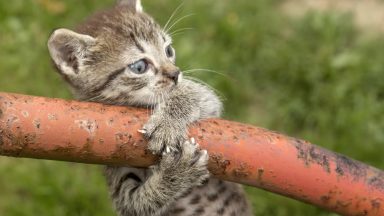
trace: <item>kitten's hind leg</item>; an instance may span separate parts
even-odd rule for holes
[[[200,184],[210,177],[206,166],[208,161],[208,155],[206,150],[199,150],[199,146],[192,140],[184,143],[179,151],[164,152],[158,165],[153,166],[147,170],[147,175],[139,175],[133,171],[136,169],[129,168],[107,167],[106,173],[113,200],[117,210],[120,216],[141,216],[158,215],[167,210],[168,205],[189,189]]]

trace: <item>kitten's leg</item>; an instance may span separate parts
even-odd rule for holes
[[[153,153],[158,154],[168,147],[171,150],[177,148],[186,138],[188,126],[192,123],[202,118],[217,117],[220,115],[222,108],[219,98],[210,90],[206,87],[196,83],[186,80],[179,83],[169,94],[166,100],[159,104],[157,106],[153,114],[140,132],[149,140],[149,148]]]
[[[190,188],[199,185],[210,176],[206,167],[208,159],[208,155],[206,150],[199,150],[197,144],[187,141],[181,148],[179,152],[172,152],[166,153],[164,152],[159,164],[150,168],[151,175],[145,176],[141,176],[129,171],[129,169],[121,168],[108,167],[106,173],[113,200],[117,210],[120,216],[140,216],[159,215],[167,209],[168,205],[184,192]]]

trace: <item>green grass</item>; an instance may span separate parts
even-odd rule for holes
[[[212,1],[196,0],[185,2],[182,13],[178,17],[191,13],[196,14],[180,22],[177,28],[191,27],[195,29],[175,36],[174,40],[178,55],[178,64],[182,69],[201,68],[212,69],[224,74],[198,72],[193,74],[216,88],[225,98],[226,118],[265,127],[305,139],[380,168],[384,168],[384,101],[384,84],[383,80],[384,66],[384,42],[382,35],[366,36],[357,29],[352,22],[352,15],[333,12],[308,12],[305,17],[294,20],[284,16],[277,8],[281,1],[261,0],[257,1],[239,0],[234,3],[230,1]],[[72,27],[93,11],[111,4],[112,0],[107,1],[45,0],[0,1],[0,91],[5,91],[53,97],[71,98],[67,88],[52,68],[46,47],[46,41],[53,29],[60,27]],[[102,175],[98,166],[25,159],[0,158],[0,215],[12,216],[21,215],[67,215],[84,216],[113,215]],[[314,207],[257,189],[247,188],[256,214],[280,216],[301,215],[336,215]],[[144,1],[145,9],[163,24],[181,1],[177,0]]]

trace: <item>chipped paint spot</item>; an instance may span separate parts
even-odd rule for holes
[[[33,120],[33,122],[34,126],[38,129],[40,129],[41,125],[41,123],[40,119],[37,119]]]
[[[375,200],[371,200],[371,205],[373,209],[380,209],[381,207],[382,200],[380,199],[373,199]]]
[[[11,128],[14,122],[16,122],[20,120],[16,117],[18,116],[10,115],[9,116],[7,119],[7,120],[6,124],[7,128]]]
[[[131,143],[132,135],[129,133],[116,133],[115,136],[116,143],[121,145],[122,144],[127,145],[125,144],[129,144]]]
[[[98,127],[97,122],[94,120],[75,120],[75,125],[76,123],[79,127],[80,128],[86,131],[91,135],[94,135],[95,132]]]
[[[29,112],[24,110],[23,109],[22,114],[25,118],[29,117]]]
[[[240,166],[235,169],[234,169],[233,173],[235,177],[241,178],[245,178],[249,176],[250,174],[250,170],[252,170],[252,168],[248,165],[245,163],[240,163]]]
[[[217,154],[214,153],[210,154],[210,159],[215,165],[215,169],[211,169],[210,171],[215,174],[225,174],[226,172],[227,167],[230,165],[230,161],[224,158],[222,154]]]
[[[113,126],[114,120],[113,118],[109,118],[111,119],[107,120],[107,122],[106,122],[108,126]]]
[[[48,114],[48,119],[51,120],[58,120],[58,118],[56,114]]]
[[[99,140],[99,144],[104,144],[104,139],[100,138]]]

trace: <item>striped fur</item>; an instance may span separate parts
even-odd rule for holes
[[[76,97],[81,100],[94,101],[109,104],[144,107],[152,109],[153,114],[141,130],[149,141],[149,148],[153,153],[162,155],[158,164],[147,169],[141,169],[129,167],[106,167],[105,173],[111,197],[119,216],[158,216],[162,215],[211,216],[217,215],[234,216],[249,216],[251,211],[242,189],[239,185],[210,178],[206,165],[208,160],[208,153],[187,137],[187,129],[189,125],[200,119],[219,116],[222,108],[220,100],[208,87],[183,78],[175,64],[175,56],[169,56],[166,51],[172,42],[170,36],[149,16],[143,12],[138,0],[122,0],[115,7],[98,13],[92,16],[75,30],[61,29],[54,31],[48,42],[49,51],[58,71],[68,84]],[[134,73],[129,65],[143,58],[148,64],[148,69],[142,74]]]

